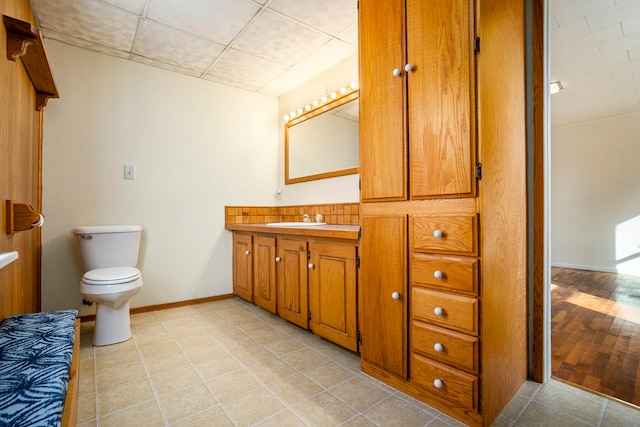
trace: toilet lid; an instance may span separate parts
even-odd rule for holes
[[[87,284],[98,285],[109,285],[130,282],[138,279],[141,277],[141,273],[137,268],[131,267],[115,267],[111,268],[107,268],[92,270],[85,273],[82,281]]]

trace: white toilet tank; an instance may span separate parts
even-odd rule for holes
[[[87,226],[75,227],[70,232],[75,236],[84,266],[86,271],[103,268],[116,267],[136,267],[138,259],[142,227],[138,225],[119,225],[115,226]]]

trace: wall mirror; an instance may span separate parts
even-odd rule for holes
[[[330,99],[325,103],[316,102],[317,107],[308,106],[298,114],[285,123],[285,184],[290,184],[358,173],[359,169],[359,145],[358,114],[359,110],[357,86],[344,89],[345,93],[336,95],[335,99]]]

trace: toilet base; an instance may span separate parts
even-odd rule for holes
[[[93,346],[103,346],[126,341],[131,338],[129,303],[128,299],[118,307],[113,308],[106,304],[96,303],[96,317],[93,338]]]

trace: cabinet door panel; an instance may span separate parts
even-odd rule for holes
[[[252,259],[251,255],[252,247],[252,236],[233,233],[233,288],[234,294],[250,302],[253,302],[252,267]]]
[[[308,325],[307,247],[307,243],[302,241],[279,239],[277,245],[278,245],[277,252],[279,260],[277,264],[278,311],[278,313],[281,317],[306,329]]]
[[[362,335],[362,343],[360,349],[362,358],[402,378],[407,377],[407,249],[407,220],[404,216],[375,217],[363,216],[361,223],[362,230],[361,251],[361,264],[359,293],[360,297],[360,328]],[[394,292],[398,293],[397,298],[393,298]]]
[[[405,200],[407,192],[406,162],[407,152],[406,125],[406,76],[403,68],[405,64],[404,41],[404,0],[360,0],[359,5],[359,29],[360,129],[360,161],[361,201],[391,200]],[[392,72],[396,68],[403,71],[397,76]]]
[[[254,290],[254,302],[261,307],[273,313],[276,313],[277,302],[276,297],[276,270],[275,263],[276,239],[271,237],[256,236],[254,239],[254,249],[253,253],[254,263],[254,278],[253,282]]]
[[[327,244],[311,242],[308,247],[311,254],[309,269],[309,290],[311,318],[310,326],[313,332],[353,351],[357,351],[356,330],[356,267],[355,263],[356,251],[355,246]]]
[[[436,197],[460,197],[472,195],[475,191],[475,136],[474,97],[473,6],[471,0],[441,0],[435,1],[407,0],[407,61],[415,67],[408,75],[409,135],[410,157],[410,183],[412,199]]]

